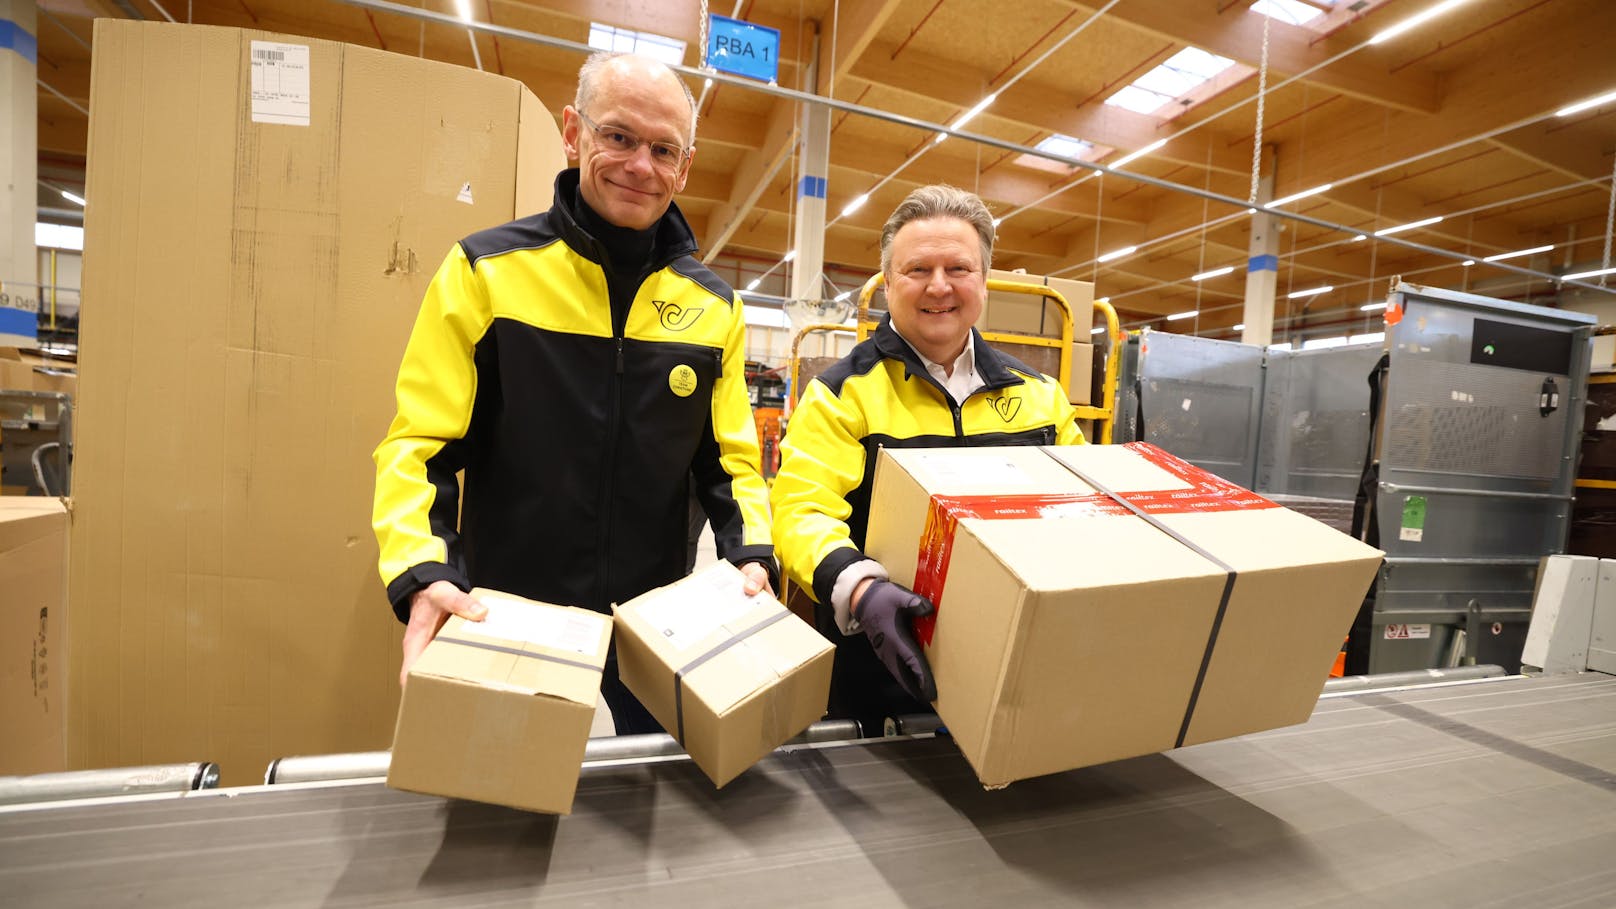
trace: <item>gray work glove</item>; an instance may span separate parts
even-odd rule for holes
[[[865,590],[858,605],[857,618],[875,653],[907,693],[926,704],[937,699],[936,685],[929,664],[913,632],[913,618],[929,615],[935,610],[933,604],[925,598],[902,586],[885,580],[875,580]]]

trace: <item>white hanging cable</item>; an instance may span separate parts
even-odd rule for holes
[[[709,10],[707,0],[700,0],[698,29],[699,53],[700,69],[707,69],[708,42],[707,35],[709,24]]]
[[[1267,86],[1269,47],[1269,26],[1271,18],[1263,15],[1263,32],[1259,70],[1259,78],[1253,147],[1250,194],[1248,200],[1254,207],[1258,201],[1260,167],[1265,108],[1265,97]]]
[[[1616,168],[1613,168],[1611,192],[1607,212],[1607,224],[1601,268],[1608,271],[1611,267],[1613,232],[1616,232]],[[1600,283],[1601,287],[1607,286],[1608,274],[1600,276]]]

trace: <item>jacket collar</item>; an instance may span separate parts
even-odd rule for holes
[[[556,177],[550,214],[553,227],[565,242],[576,251],[597,264],[607,267],[612,264],[610,245],[590,233],[582,224],[576,206],[584,204],[578,193],[580,174],[576,167],[563,170]],[[648,230],[654,231],[646,272],[663,268],[680,258],[694,253],[699,248],[693,232],[676,203],[670,203],[668,210],[659,221]]]
[[[995,390],[1024,383],[1024,378],[1011,371],[1010,364],[1013,360],[986,343],[976,328],[971,328],[975,357],[975,368],[984,385],[978,391]],[[904,365],[907,376],[916,376],[936,384],[918,355],[891,325],[891,315],[885,314],[872,337],[877,349],[884,357],[901,361]]]

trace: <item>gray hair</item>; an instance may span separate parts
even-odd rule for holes
[[[976,194],[945,184],[931,184],[912,191],[894,211],[884,225],[881,237],[881,269],[884,274],[890,271],[893,239],[902,227],[914,221],[938,218],[956,218],[965,222],[975,229],[979,239],[984,273],[991,266],[995,232],[992,215],[983,200]]]
[[[573,105],[576,110],[587,111],[593,101],[600,75],[612,60],[623,57],[631,57],[663,69],[681,88],[691,111],[687,144],[694,146],[697,121],[696,101],[690,87],[671,68],[661,61],[642,55],[633,55],[621,52],[600,51],[589,56],[579,70],[577,88]]]

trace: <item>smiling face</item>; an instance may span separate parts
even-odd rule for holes
[[[691,106],[673,73],[639,58],[626,56],[612,59],[598,75],[596,86],[583,114],[605,131],[614,128],[642,140],[627,154],[607,148],[571,104],[563,110],[562,139],[568,158],[577,161],[580,171],[580,193],[589,207],[612,225],[638,230],[649,228],[667,211],[674,194],[684,188],[694,151],[671,169],[659,167],[647,142],[664,142],[683,148],[690,145]]]
[[[979,236],[970,223],[955,217],[945,216],[908,222],[892,236],[890,270],[885,276],[888,307],[895,328],[918,352],[931,361],[948,366],[963,352],[968,334],[981,314],[986,294],[986,279]]]

